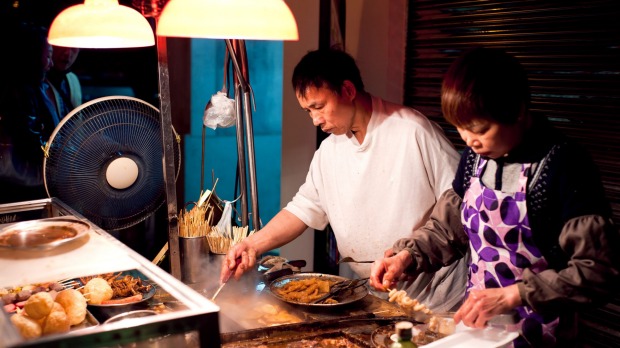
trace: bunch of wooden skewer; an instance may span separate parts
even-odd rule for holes
[[[194,237],[200,237],[207,236],[211,230],[212,221],[215,207],[209,203],[213,191],[207,190],[202,193],[199,200],[189,212],[186,208],[181,210],[179,216],[179,237],[183,237],[187,238]],[[217,183],[217,179],[213,189],[214,190]]]
[[[207,236],[209,247],[212,252],[218,254],[224,254],[233,246],[241,241],[245,238],[253,233],[254,231],[248,233],[248,226],[242,227],[232,226],[231,233],[229,234],[224,231],[221,231],[217,226],[213,226],[210,232]]]
[[[179,218],[179,237],[206,237],[208,242],[210,251],[217,254],[224,254],[233,246],[254,232],[248,233],[248,227],[240,227],[234,226],[227,232],[215,225],[219,222],[213,220],[215,206],[210,204],[212,192],[215,192],[215,187],[218,181],[217,178],[211,191],[207,190],[201,194],[200,199],[189,212],[185,209],[180,211]]]

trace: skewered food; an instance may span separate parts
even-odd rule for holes
[[[421,312],[425,314],[432,314],[431,310],[427,308],[424,304],[420,302],[416,299],[412,299],[408,297],[406,291],[393,289],[389,291],[389,302],[396,302],[402,309],[406,311]]]
[[[52,311],[47,315],[43,321],[42,326],[42,333],[43,335],[68,332],[70,328],[70,322],[68,317],[63,307],[58,303],[54,301]]]
[[[42,329],[40,325],[33,319],[21,314],[15,314],[10,317],[12,324],[16,327],[23,338],[28,339],[39,338],[42,334]]]
[[[87,313],[86,308],[86,300],[82,294],[78,291],[73,289],[67,289],[56,294],[55,290],[37,292],[24,301],[23,310],[11,315],[11,322],[25,339],[30,339],[39,337],[43,335],[68,332],[71,326],[80,324],[84,321]]]
[[[144,298],[143,294],[147,293],[152,290],[152,285],[146,283],[139,277],[135,277],[129,274],[121,275],[122,273],[108,273],[79,279],[85,285],[82,292],[87,296],[89,304],[102,305],[117,304],[138,302]],[[89,283],[93,282],[97,292],[105,291],[104,297],[94,299],[90,295]]]
[[[25,311],[29,317],[36,320],[41,319],[48,315],[52,310],[54,304],[54,300],[50,294],[46,292],[39,292],[29,297],[24,306]]]
[[[48,282],[9,288],[0,288],[0,293],[1,299],[5,306],[5,309],[10,308],[14,310],[16,306],[9,306],[21,303],[20,309],[22,308],[24,303],[31,296],[39,292],[50,292],[53,298],[56,292],[63,289],[63,285],[57,282]]]
[[[430,319],[428,323],[428,330],[435,333],[445,335],[449,335],[454,333],[456,329],[454,320],[450,317],[442,317],[433,315]]]
[[[111,287],[106,280],[102,278],[96,277],[89,280],[85,285],[83,289],[83,293],[87,295],[88,301],[92,304],[100,304],[104,301],[109,300],[113,297],[113,291]]]
[[[63,307],[66,313],[69,320],[71,326],[79,324],[84,321],[87,311],[87,302],[84,296],[78,291],[74,289],[67,289],[58,293],[58,294],[55,300],[58,303]]]

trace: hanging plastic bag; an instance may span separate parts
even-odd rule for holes
[[[224,201],[224,208],[220,220],[216,225],[217,229],[221,235],[227,238],[231,239],[233,238],[232,229],[232,202]]]
[[[205,126],[215,130],[218,126],[222,128],[226,128],[235,125],[236,121],[235,103],[234,99],[228,98],[226,93],[219,91],[214,95],[212,96],[211,100],[205,109],[203,118],[203,122]]]

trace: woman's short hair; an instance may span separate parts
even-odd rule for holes
[[[489,120],[504,124],[513,124],[529,108],[530,94],[527,75],[524,69],[517,59],[502,50],[480,47],[466,51],[452,63],[444,77],[441,93],[441,102],[443,115],[447,121],[456,126],[463,126],[469,124],[473,119],[480,118]]]

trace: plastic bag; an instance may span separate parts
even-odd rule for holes
[[[215,130],[218,126],[222,128],[226,128],[235,125],[236,121],[235,103],[234,99],[228,98],[226,93],[219,91],[214,95],[213,95],[209,104],[206,108],[204,113],[203,122],[205,126]]]
[[[220,220],[216,226],[220,234],[230,239],[234,238],[233,237],[232,230],[232,202],[224,201],[224,208]]]

